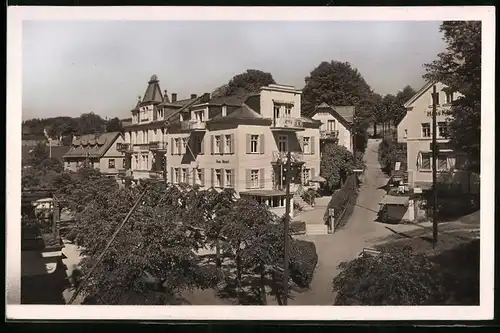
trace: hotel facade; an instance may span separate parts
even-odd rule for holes
[[[287,85],[271,85],[261,88],[258,93],[241,96],[210,97],[211,94],[191,95],[189,99],[177,100],[175,93],[170,100],[166,92],[162,93],[157,77],[153,76],[149,82],[144,96],[132,111],[132,124],[125,128],[125,143],[120,148],[126,155],[125,170],[121,174],[131,179],[162,178],[171,183],[197,184],[205,188],[232,188],[240,196],[251,197],[266,204],[277,214],[285,213],[285,165],[289,152],[291,157],[292,172],[291,193],[299,192],[309,185],[311,179],[319,175],[320,159],[320,130],[321,122],[301,116],[301,91]]]
[[[433,101],[432,92],[435,85],[437,93],[436,133],[438,149],[437,161],[438,179],[439,183],[446,183],[465,193],[473,193],[479,191],[479,176],[466,171],[467,156],[463,153],[451,149],[448,143],[448,127],[447,123],[452,102],[462,96],[458,93],[450,91],[448,87],[440,82],[429,82],[421,89],[404,105],[407,111],[405,116],[397,127],[398,142],[407,143],[407,160],[408,184],[411,189],[419,188],[423,190],[429,189],[432,185],[432,115]]]

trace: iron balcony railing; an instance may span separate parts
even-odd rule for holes
[[[304,125],[302,120],[298,118],[286,117],[281,117],[279,118],[275,118],[273,122],[273,128],[284,128],[297,129],[301,129],[305,126]]]
[[[190,130],[205,130],[206,128],[206,122],[198,120],[189,120],[185,121],[182,121],[181,124],[181,130],[185,131]]]
[[[333,139],[338,138],[339,132],[339,130],[323,130],[321,131],[320,132],[320,138],[325,139],[331,138]]]
[[[167,143],[165,142],[155,141],[151,141],[153,142],[149,142],[149,150],[167,150]]]
[[[287,163],[288,152],[284,152],[276,151],[272,153],[272,162],[275,163]],[[303,162],[303,153],[301,152],[290,152],[291,163],[299,163]]]

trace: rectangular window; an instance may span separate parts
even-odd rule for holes
[[[203,187],[203,169],[196,169],[196,184],[202,185]]]
[[[258,153],[258,147],[259,135],[251,135],[250,141],[251,153]]]
[[[216,154],[220,154],[221,152],[221,136],[217,136],[219,135],[215,136],[214,137],[214,153]]]
[[[281,108],[282,107],[278,104],[274,104],[274,109],[273,107],[274,113],[274,118],[280,118],[281,114],[280,110]]]
[[[447,122],[438,122],[437,126],[438,128],[438,137],[440,137],[444,138],[448,137],[448,126]]]
[[[181,154],[186,154],[187,152],[187,148],[188,138],[182,138],[182,147]]]
[[[188,169],[184,168],[181,171],[181,182],[183,183],[187,183],[188,181]]]
[[[279,152],[286,152],[288,151],[287,146],[288,140],[287,136],[279,136],[278,139],[278,148]]]
[[[310,154],[311,151],[310,146],[310,138],[308,137],[303,137],[303,153],[306,154]]]
[[[406,128],[404,131],[404,138],[407,138],[408,132],[408,131]]]
[[[180,170],[179,168],[175,168],[174,170],[175,174],[175,178],[174,178],[176,183],[180,183]]]
[[[335,120],[328,120],[327,123],[327,131],[330,132],[334,131],[335,129]]]
[[[431,164],[432,154],[430,153],[422,153],[422,164],[420,169],[423,170],[430,170],[431,168]]]
[[[181,154],[181,142],[179,138],[175,138],[174,140],[175,144],[175,148],[174,153],[177,154]]]
[[[446,95],[446,102],[447,104],[451,104],[453,101],[453,92],[447,92]]]
[[[215,172],[214,186],[217,187],[222,187],[222,174],[221,169],[216,169]]]
[[[108,168],[111,169],[115,169],[115,160],[113,159],[109,159],[108,162]]]
[[[233,179],[232,170],[230,169],[226,169],[225,172],[225,178],[224,183],[226,187],[233,187]]]
[[[310,169],[308,169],[304,168],[302,172],[302,184],[304,185],[308,185],[310,180],[309,177],[310,173]]]
[[[285,110],[284,108],[285,116],[286,117],[290,117],[291,115],[291,109],[292,109],[291,105],[285,105]]]
[[[259,170],[257,169],[253,169],[252,171],[251,169],[251,173],[250,182],[251,188],[258,188],[259,186]]]
[[[430,123],[422,123],[421,125],[422,137],[427,138],[431,137],[431,128]]]
[[[198,153],[203,153],[202,147],[202,143],[203,141],[202,137],[198,136],[196,137],[195,146],[196,144],[195,149],[195,151]]]
[[[438,170],[447,170],[448,168],[447,160],[447,156],[445,155],[438,155],[437,159],[438,165]]]
[[[230,135],[226,135],[224,136],[225,140],[225,147],[224,152],[227,153],[232,153],[232,136]]]
[[[204,115],[204,111],[202,110],[203,111],[198,111],[194,112],[194,120],[196,120],[198,122],[204,122],[205,120]]]

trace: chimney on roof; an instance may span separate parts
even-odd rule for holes
[[[191,99],[193,99],[197,98],[197,95],[195,94],[191,94]]]
[[[163,98],[163,102],[168,102],[168,93],[166,89],[165,88]]]
[[[171,97],[172,101],[172,102],[176,102],[177,100],[177,93],[172,93],[172,99]]]

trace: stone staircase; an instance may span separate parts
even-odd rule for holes
[[[306,235],[310,236],[321,235],[326,235],[328,234],[328,230],[327,225],[321,224],[307,224],[306,227]]]
[[[301,207],[302,211],[308,211],[313,209],[313,207],[303,200],[301,196],[297,193],[296,192],[293,196],[293,200],[295,204],[296,202],[298,206]]]

